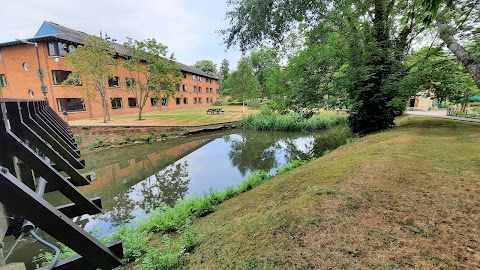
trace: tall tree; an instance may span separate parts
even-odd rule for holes
[[[472,79],[464,67],[460,64],[450,55],[448,55],[439,48],[423,48],[408,57],[407,66],[409,70],[409,74],[402,79],[399,86],[405,89],[411,89],[407,97],[415,95],[418,92],[430,93],[436,97],[440,103],[448,100],[460,100],[461,97],[471,95],[470,90],[475,85]]]
[[[297,107],[301,106],[307,109],[315,109],[321,107],[328,109],[335,106],[339,106],[347,104],[347,94],[344,90],[348,87],[344,85],[346,76],[342,69],[347,69],[345,58],[342,54],[343,51],[338,49],[337,43],[341,41],[337,33],[332,32],[324,36],[321,43],[317,44],[311,44],[304,49],[300,51],[290,59],[287,68],[287,74],[291,81],[293,91],[290,98],[293,106]]]
[[[241,49],[245,50],[258,46],[267,41],[277,46],[281,46],[290,38],[292,33],[298,32],[298,25],[301,31],[315,33],[316,40],[311,40],[311,46],[321,43],[327,33],[336,32],[344,38],[338,40],[335,47],[343,52],[345,64],[348,68],[345,73],[350,82],[346,86],[352,102],[350,109],[349,123],[353,131],[361,133],[366,133],[394,126],[393,122],[399,102],[397,98],[398,90],[393,86],[400,78],[403,58],[414,36],[419,30],[416,10],[421,0],[406,1],[378,0],[355,1],[351,0],[329,0],[325,1],[315,0],[296,1],[280,0],[240,0],[228,2],[234,8],[226,14],[230,20],[230,28],[221,32],[225,35],[226,46],[231,46],[238,43]]]
[[[220,92],[223,96],[225,94],[224,83],[227,79],[230,74],[229,63],[228,59],[223,59],[219,71],[220,88]]]
[[[212,63],[214,62],[210,60],[198,60],[193,66],[200,69],[205,72],[212,76],[217,76],[218,71],[217,70],[216,64]]]
[[[181,81],[181,73],[178,64],[176,64],[173,54],[167,58],[168,48],[159,43],[154,39],[148,39],[144,41],[140,41],[129,39],[123,44],[127,49],[128,55],[127,59],[122,62],[123,67],[129,72],[129,77],[126,81],[126,86],[128,91],[132,92],[137,101],[137,105],[139,110],[138,119],[142,120],[142,111],[149,98],[167,98],[171,96],[175,93],[176,87]]]
[[[116,67],[117,63],[115,56],[115,51],[111,44],[101,38],[94,36],[88,36],[84,42],[84,45],[80,45],[75,49],[70,50],[70,52],[65,55],[67,64],[73,71],[64,83],[67,84],[74,84],[78,82],[80,76],[84,91],[82,91],[83,95],[89,100],[93,100],[93,98],[97,93],[100,94],[103,111],[103,120],[105,124],[110,119],[109,110],[109,102],[106,89],[107,80],[109,76],[112,76],[112,69]]]
[[[433,14],[439,33],[439,37],[443,40],[450,51],[454,54],[457,59],[468,71],[479,89],[480,89],[480,59],[474,54],[468,51],[462,43],[465,43],[469,36],[473,37],[472,32],[478,31],[480,20],[480,0],[470,0],[448,1],[444,6],[437,0],[433,6]],[[457,39],[459,33],[463,38],[462,42]]]
[[[258,98],[260,94],[259,89],[260,85],[253,71],[252,64],[249,57],[242,57],[237,66],[237,70],[232,73],[225,82],[225,86],[231,90],[230,94],[234,97],[242,100],[243,112],[245,107],[245,101],[254,98]]]
[[[280,76],[281,68],[279,64],[280,60],[277,54],[273,49],[267,48],[261,48],[260,50],[251,52],[250,56],[254,73],[260,85],[260,92],[263,97],[267,97],[272,96],[275,92],[279,91],[278,87],[281,87]]]

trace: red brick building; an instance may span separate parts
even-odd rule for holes
[[[71,120],[90,118],[101,118],[103,114],[99,96],[86,100],[82,94],[82,86],[66,87],[61,84],[67,78],[71,71],[66,65],[63,58],[69,45],[82,45],[88,34],[61,26],[51,22],[44,22],[34,37],[26,40],[28,43],[18,40],[0,44],[0,98],[43,99],[39,77],[37,73],[38,65],[44,70],[44,82],[48,89],[47,98],[51,107],[61,115],[68,112],[64,119]],[[178,63],[184,76],[182,83],[178,88],[175,96],[168,99],[150,98],[142,112],[149,112],[167,110],[210,106],[218,97],[218,78],[210,75],[197,68]],[[125,83],[129,73],[121,68],[117,68],[113,78],[109,79],[107,93],[110,103],[110,115],[127,114],[133,114],[138,112],[137,103],[133,94],[126,89]],[[125,55],[125,48],[121,44],[111,43],[119,56]],[[38,44],[38,59],[35,45],[32,43]]]

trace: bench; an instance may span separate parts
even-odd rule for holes
[[[222,108],[210,108],[208,109],[207,110],[207,114],[218,114],[222,113],[223,115],[224,111]]]

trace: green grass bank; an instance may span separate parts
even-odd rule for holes
[[[278,177],[223,203],[212,213],[195,221],[191,226],[197,234],[198,245],[190,254],[185,268],[192,269],[423,269],[477,269],[480,265],[480,204],[478,199],[480,192],[480,124],[459,122],[448,120],[409,116],[398,119],[398,128],[360,138],[357,142],[342,147],[321,158]]]

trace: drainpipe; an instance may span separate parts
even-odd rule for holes
[[[3,239],[5,235],[6,231],[8,227],[7,219],[5,209],[4,211],[4,207],[1,203],[0,205],[0,267],[5,265],[5,261],[3,253]]]

